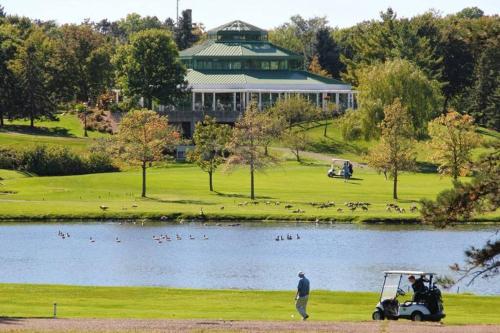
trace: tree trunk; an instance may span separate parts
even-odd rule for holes
[[[32,114],[30,114],[30,127],[33,128],[34,128],[34,115]]]
[[[0,112],[0,127],[3,127],[4,125],[4,121],[3,112]]]
[[[253,165],[251,165],[250,174],[251,172],[251,200],[255,200],[254,185],[254,172]]]
[[[326,137],[327,135],[328,120],[327,118],[325,121],[324,133],[323,136]]]
[[[300,157],[300,150],[298,149],[296,149],[296,158],[297,162],[301,162]]]
[[[208,172],[209,176],[209,184],[210,192],[211,192],[215,191],[213,189],[213,172],[209,171],[211,172]]]
[[[141,196],[144,197],[146,197],[146,162],[142,162],[142,192]]]
[[[268,147],[266,144],[264,147],[264,154],[265,156],[269,156],[268,153]]]
[[[398,174],[397,169],[394,174],[393,183],[393,199],[398,199],[397,190],[397,188]]]
[[[447,96],[445,96],[443,107],[442,114],[446,114],[447,112],[448,105],[449,101],[449,97]]]
[[[152,110],[152,97],[144,97],[144,104],[145,108],[149,109],[147,110]]]

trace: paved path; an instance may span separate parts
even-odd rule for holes
[[[204,320],[145,320],[123,319],[30,319],[0,318],[0,332],[128,332],[255,332],[321,332],[344,333],[434,333],[500,333],[500,325],[482,325],[452,326],[442,325],[438,323],[414,323],[409,321],[387,322],[362,322],[358,323],[342,322],[318,322],[310,321],[306,322],[296,321],[226,321]]]

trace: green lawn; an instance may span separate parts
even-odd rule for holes
[[[51,317],[55,301],[58,305],[58,318],[101,318],[198,319],[240,320],[298,320],[293,299],[295,291],[261,291],[176,289],[141,287],[92,287],[12,284],[0,284],[0,315],[10,317]],[[312,291],[308,308],[312,320],[345,321],[362,321],[371,320],[371,315],[378,300],[379,294],[366,292],[346,292]],[[450,324],[500,324],[500,297],[444,294],[445,311],[447,315],[444,322]]]
[[[368,168],[355,168],[354,179],[346,183],[341,179],[331,179],[326,176],[328,166],[323,164],[301,164],[294,162],[287,162],[256,175],[256,193],[259,205],[249,203],[249,175],[247,169],[240,169],[230,174],[225,174],[220,171],[214,176],[215,193],[208,192],[208,176],[198,168],[188,164],[178,164],[148,169],[148,199],[139,198],[141,177],[139,169],[115,173],[59,177],[33,177],[13,171],[0,170],[0,193],[0,218],[112,218],[127,217],[132,218],[170,216],[198,217],[201,208],[206,216],[216,219],[246,218],[251,219],[286,219],[363,220],[416,218],[419,214],[408,212],[409,206],[423,198],[434,198],[438,192],[451,186],[451,178],[430,174],[405,174],[401,176],[399,188],[399,204],[407,210],[404,214],[386,211],[386,203],[392,202],[392,182]],[[351,212],[343,204],[349,201],[364,201],[372,204],[368,212],[359,211]],[[309,203],[334,201],[338,206],[324,209],[314,207]],[[499,221],[499,213],[486,218]],[[105,212],[100,209],[101,204],[110,207]],[[291,204],[294,208],[286,209],[284,204]],[[305,213],[292,213],[299,208]],[[337,208],[342,208],[344,212],[338,212]]]
[[[92,142],[92,138],[102,137],[108,135],[93,131],[88,131],[89,138],[83,137],[83,126],[77,116],[73,114],[66,113],[58,115],[58,121],[36,121],[34,130],[29,127],[29,122],[25,120],[5,121],[5,127],[0,129],[0,145],[18,147],[35,144],[54,145],[63,145],[78,150],[83,150]]]

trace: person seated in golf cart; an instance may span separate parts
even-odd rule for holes
[[[424,296],[428,289],[425,285],[425,282],[430,282],[422,276],[420,278],[416,279],[414,275],[409,275],[408,280],[411,284],[412,288],[414,292],[413,299],[414,302],[420,302],[424,300],[425,298]]]

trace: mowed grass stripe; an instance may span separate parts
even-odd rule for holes
[[[158,288],[150,287],[89,287],[50,285],[0,284],[0,315],[10,317],[51,317],[54,302],[58,303],[58,317],[63,318],[117,318],[158,319],[210,319],[233,320],[297,320],[298,316],[295,311],[293,298],[295,293],[293,290],[285,291],[202,290]],[[379,293],[359,292],[334,292],[313,290],[308,307],[312,320],[343,321],[365,321],[371,319],[371,314],[379,297]],[[450,324],[500,324],[500,296],[457,295],[445,294],[444,299],[447,316],[444,322]]]

